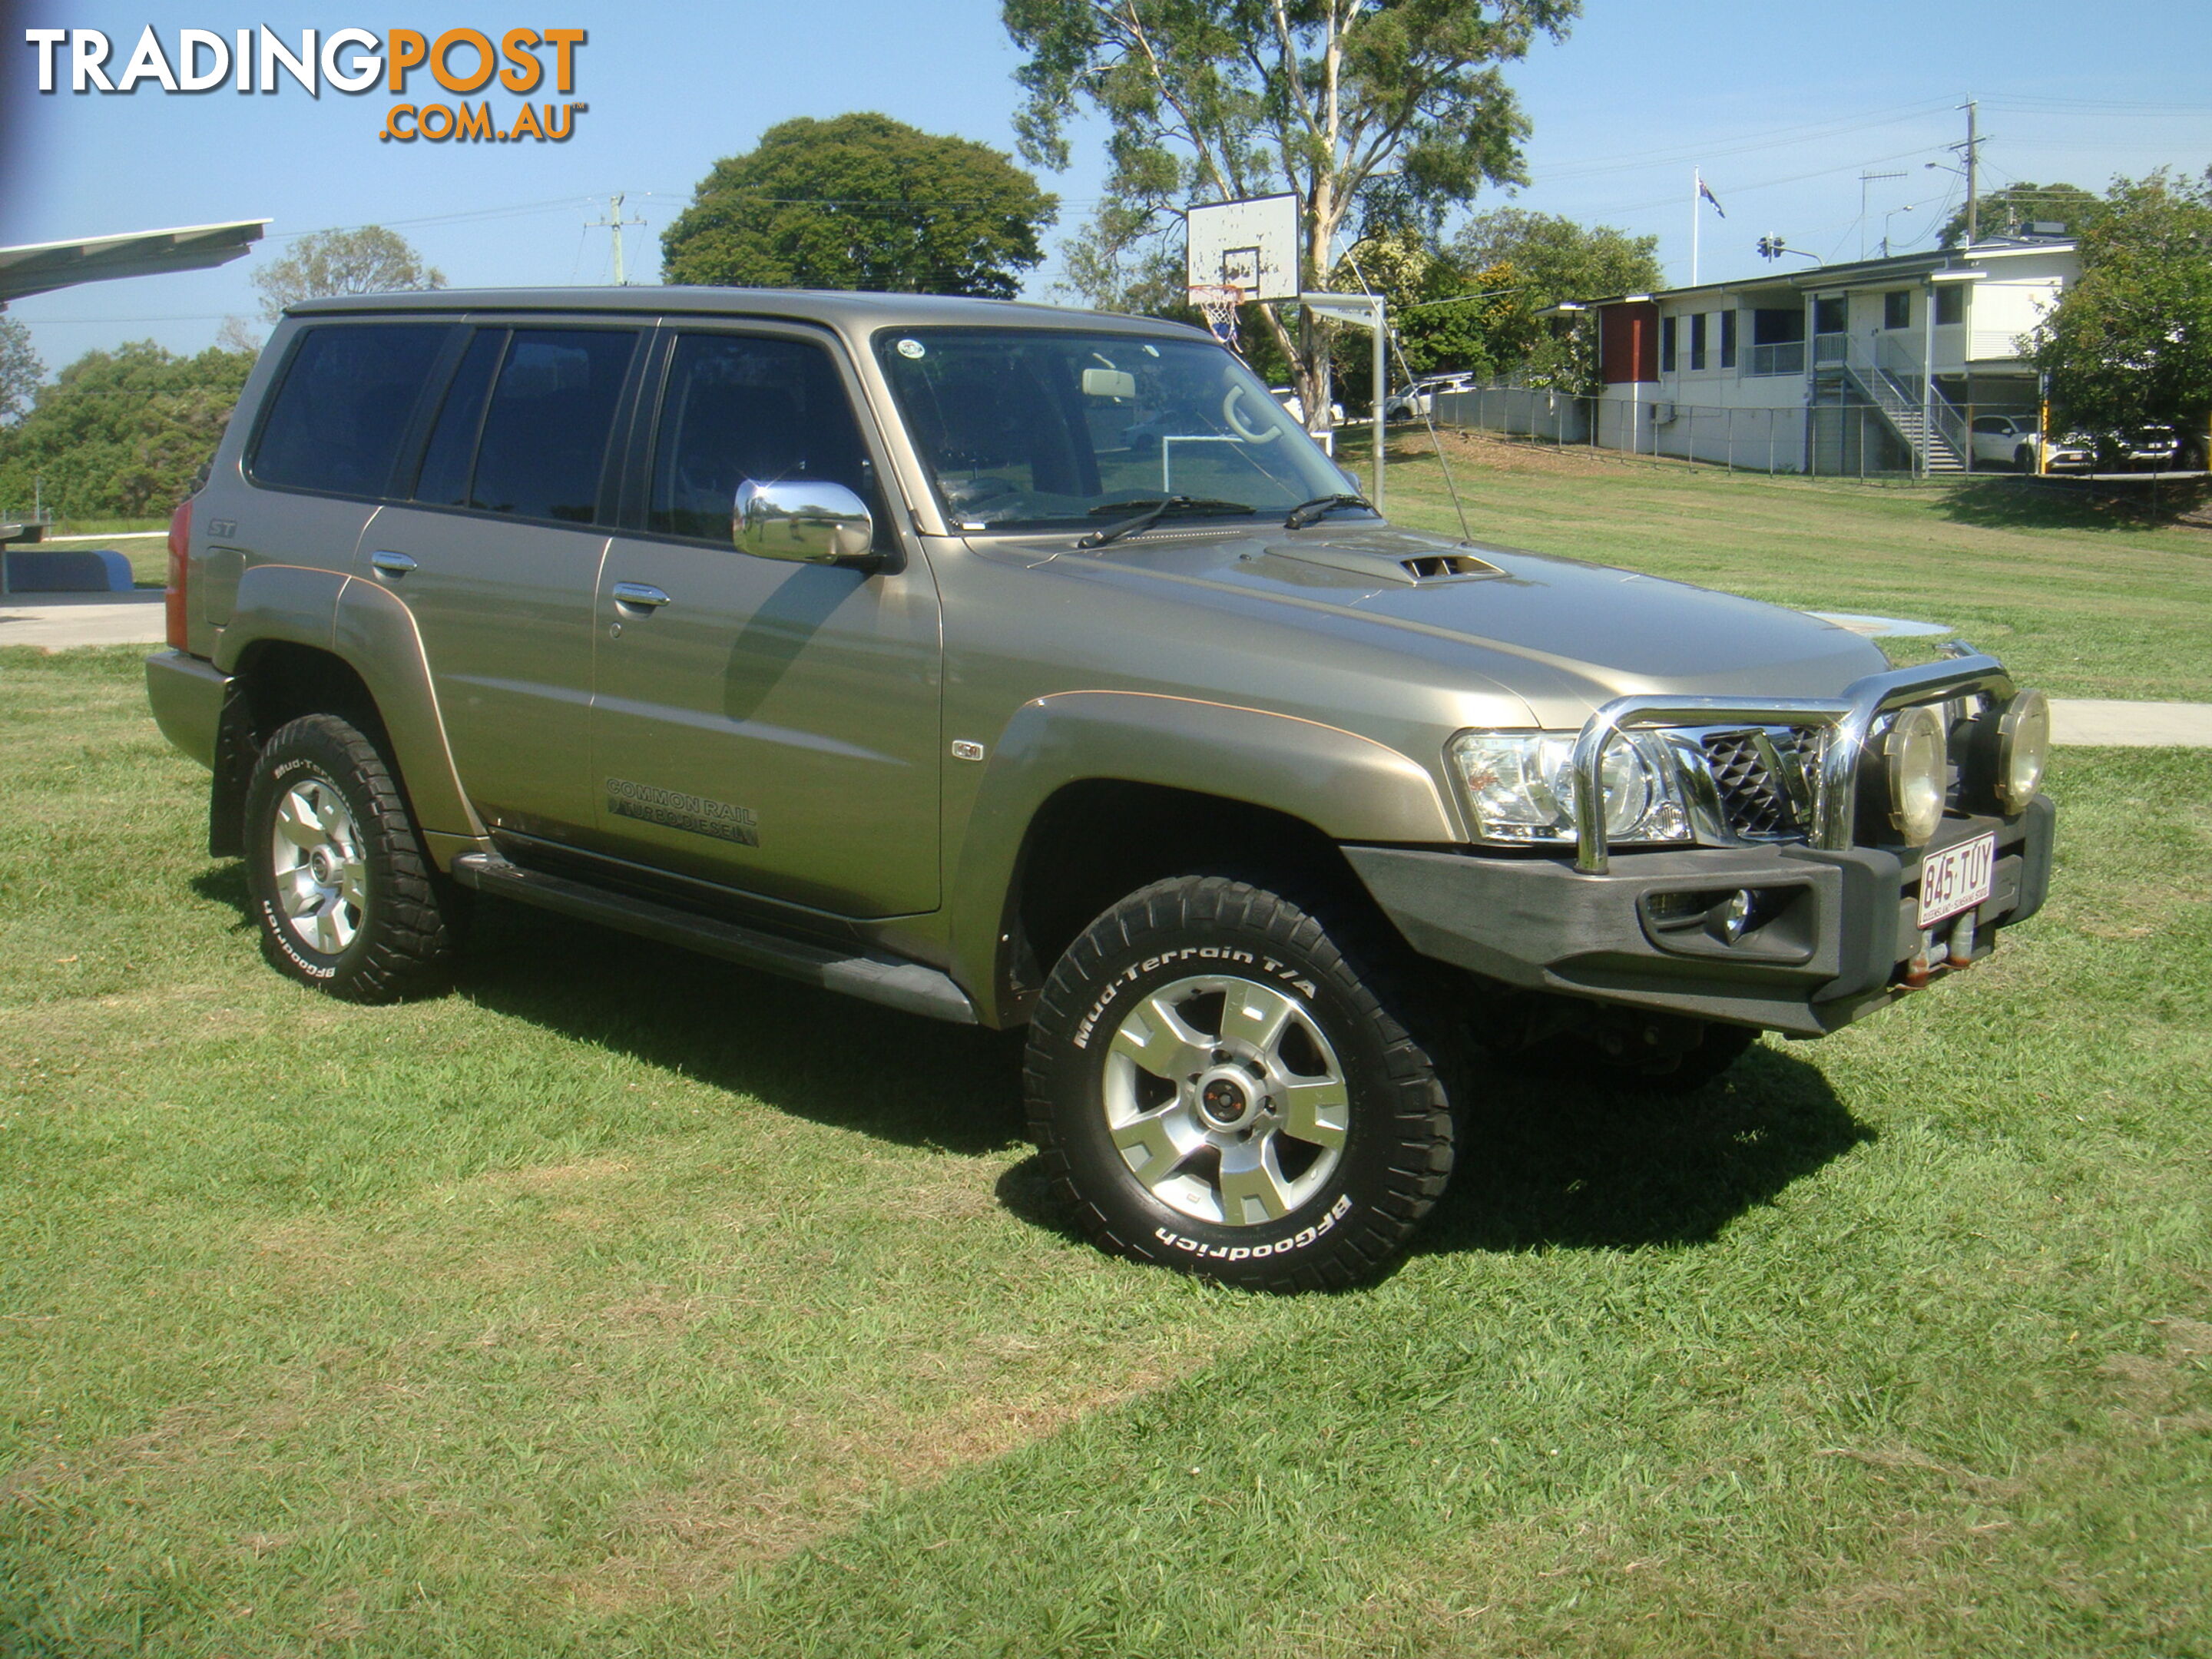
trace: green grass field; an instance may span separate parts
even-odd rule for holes
[[[1108,1259],[1051,1208],[1020,1132],[1016,1048],[526,911],[488,906],[454,994],[396,1009],[337,1006],[264,967],[236,866],[201,854],[206,777],[162,744],[145,715],[137,653],[0,652],[0,1653],[204,1655],[2212,1655],[2212,751],[2063,751],[2061,866],[2051,907],[1974,972],[1817,1045],[1772,1041],[1686,1103],[1563,1097],[1486,1077],[1454,1187],[1412,1257],[1384,1282],[1288,1302],[1236,1295]],[[2016,643],[2086,639],[2141,604],[2172,643],[2176,686],[2206,672],[2191,532],[2065,534],[2136,573],[2086,605],[2057,552],[2007,589]],[[1938,586],[1942,506],[1906,491],[1824,505],[1843,552],[1806,562],[1803,603],[1904,612]],[[1756,532],[1796,498],[1737,482],[1629,477],[1683,524],[1647,559],[1724,539],[1747,580]],[[1926,538],[1924,589],[1853,586],[1882,514]],[[1527,477],[1483,481],[1501,539],[1534,544],[1559,514]]]
[[[2022,681],[2069,696],[2212,702],[2212,530],[2153,525],[2002,477],[1965,484],[1869,483],[1746,473],[1477,440],[1446,450],[1476,539],[1595,560],[1812,610],[1868,613],[1949,623],[1970,643],[2003,657]],[[1408,524],[1456,533],[1457,523],[1425,434],[1396,441],[1387,477],[1392,515]],[[1901,661],[1933,654],[1925,641],[1894,641]],[[1367,479],[1367,448],[1352,443],[1340,458]]]

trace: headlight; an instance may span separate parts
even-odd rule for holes
[[[1941,823],[1945,809],[1948,775],[1946,736],[1942,719],[1933,708],[1917,705],[1898,712],[1885,737],[1883,746],[1890,822],[1909,845],[1929,842]]]
[[[1576,839],[1574,776],[1571,763],[1574,733],[1469,732],[1455,737],[1448,747],[1481,837],[1486,841],[1572,844]],[[1689,829],[1664,744],[1654,732],[1635,732],[1614,737],[1600,770],[1609,842],[1685,842]]]

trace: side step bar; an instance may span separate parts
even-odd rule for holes
[[[519,866],[491,854],[469,852],[454,860],[451,874],[463,885],[895,1008],[957,1024],[977,1024],[977,1015],[969,998],[948,975],[920,964],[889,957],[848,955],[822,945],[787,939],[771,933]]]

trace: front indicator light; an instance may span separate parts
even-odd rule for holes
[[[1923,844],[1933,836],[1944,815],[1948,776],[1944,726],[1935,708],[1917,705],[1899,712],[1884,738],[1883,747],[1890,823],[1908,844]]]

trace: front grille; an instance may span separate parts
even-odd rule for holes
[[[1762,757],[1753,733],[1735,732],[1710,735],[1702,739],[1705,759],[1729,828],[1738,836],[1767,840],[1804,834],[1806,828],[1784,780],[1776,776]],[[1794,751],[1808,772],[1817,765],[1819,735],[1808,728],[1778,729],[1766,734],[1778,752]]]

